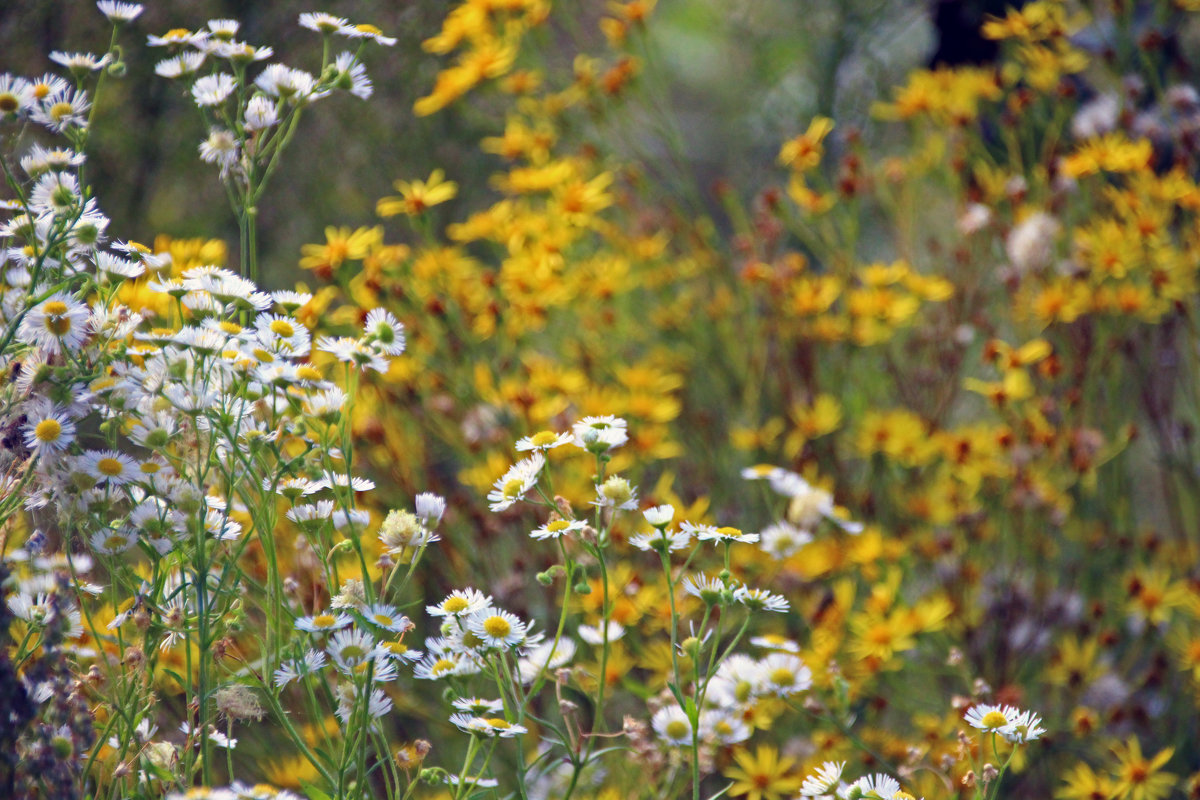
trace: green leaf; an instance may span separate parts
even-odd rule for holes
[[[310,784],[302,784],[302,789],[309,800],[334,800],[330,795]]]

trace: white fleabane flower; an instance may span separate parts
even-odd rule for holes
[[[525,452],[533,450],[546,451],[572,442],[574,437],[570,434],[547,431],[542,431],[535,434],[521,438],[515,444],[515,449],[519,452]]]
[[[23,429],[25,434],[25,445],[32,452],[39,455],[45,455],[63,452],[74,439],[76,430],[74,422],[62,407],[48,402],[34,404],[26,410],[26,422]]]
[[[219,165],[223,175],[238,162],[239,156],[238,143],[234,134],[227,130],[220,128],[211,128],[207,139],[199,145],[200,158],[203,162]]]
[[[373,85],[364,66],[353,53],[343,52],[336,57],[334,65],[338,72],[336,83],[338,87],[363,100],[369,99],[373,93]]]
[[[625,444],[628,440],[627,424],[624,419],[609,415],[603,416],[588,416],[576,422],[572,427],[575,443],[580,448],[597,453],[605,452]]]
[[[112,22],[128,22],[137,18],[143,12],[143,5],[138,3],[122,2],[115,0],[99,0],[96,7]]]
[[[622,510],[634,510],[637,506],[637,490],[625,479],[619,476],[612,476],[606,479],[604,483],[597,487],[597,498],[592,504],[604,508],[610,508]]]
[[[97,56],[93,53],[53,51],[50,55],[51,60],[65,67],[73,72],[91,72],[100,70],[107,66],[112,60],[110,55]]]
[[[739,529],[728,526],[719,527],[707,524],[699,524],[685,521],[680,524],[681,529],[695,536],[700,541],[753,543],[759,540],[758,534],[744,532]]]
[[[839,782],[846,763],[827,761],[817,768],[815,774],[806,777],[800,789],[799,795],[809,797],[823,796],[832,793]]]
[[[778,697],[786,697],[809,689],[812,685],[812,672],[797,655],[782,653],[771,653],[759,663],[763,678],[762,690]]]
[[[556,519],[548,522],[531,532],[531,537],[538,540],[543,540],[551,538],[556,539],[569,534],[583,530],[586,526],[585,522],[581,520]]]
[[[1027,710],[1019,713],[1015,719],[1011,721],[1009,725],[999,731],[1007,741],[1018,744],[1023,744],[1037,739],[1046,732],[1041,726],[1041,718],[1033,712]]]
[[[219,105],[232,94],[236,87],[236,79],[231,75],[224,72],[211,75],[207,75],[197,80],[191,87],[191,93],[198,106],[209,107]]]
[[[249,131],[260,131],[278,124],[278,114],[275,101],[265,95],[257,94],[248,102],[245,110],[244,119],[245,128]]]
[[[81,464],[84,471],[98,482],[105,481],[111,486],[123,485],[136,478],[138,470],[136,462],[132,457],[114,450],[105,450],[95,451],[89,450],[83,454]]]
[[[59,134],[73,127],[85,128],[91,104],[85,91],[80,89],[73,92],[68,88],[48,97],[34,107],[31,115],[33,120]]]
[[[714,741],[724,747],[744,741],[751,736],[752,731],[748,724],[738,717],[733,709],[708,709],[700,713],[699,724],[701,738],[707,741]]]
[[[97,530],[91,537],[90,542],[93,549],[105,555],[115,555],[126,551],[137,543],[138,537],[135,531],[128,529],[119,529],[115,530]]]
[[[693,732],[691,723],[683,709],[677,705],[670,705],[662,708],[653,715],[651,722],[652,727],[659,737],[669,744],[677,747],[690,746],[692,742]]]
[[[491,602],[492,598],[473,588],[453,590],[442,602],[434,606],[426,606],[426,612],[433,616],[446,616],[459,617],[472,614],[487,608]]]
[[[234,19],[224,18],[218,19],[211,19],[205,24],[212,36],[220,39],[229,40],[236,36],[241,27],[240,22]]]
[[[302,27],[325,34],[338,32],[349,24],[347,19],[322,12],[308,12],[299,14],[299,23]]]
[[[734,599],[751,610],[761,610],[777,612],[787,611],[789,607],[789,602],[781,596],[762,589],[740,586],[734,593]]]
[[[669,524],[673,519],[675,512],[674,506],[667,504],[662,504],[643,511],[644,518],[652,527],[661,528]]]
[[[566,665],[575,657],[577,646],[573,639],[563,637],[556,643],[551,639],[542,642],[530,649],[528,653],[518,660],[518,675],[523,684],[531,684],[542,675]]]
[[[685,531],[671,531],[665,528],[661,528],[650,532],[645,532],[629,537],[628,543],[640,550],[660,552],[665,548],[668,552],[679,550],[688,546],[691,540],[691,535]]]
[[[610,643],[620,640],[625,635],[625,628],[619,623],[613,620],[609,620],[605,630],[584,624],[579,625],[577,632],[579,636],[584,642],[596,646],[602,646],[607,632],[607,639]]]
[[[35,213],[50,213],[56,216],[64,216],[73,213],[79,206],[82,199],[77,179],[73,174],[66,172],[54,172],[43,174],[38,179],[29,195],[29,205]]]
[[[29,82],[22,78],[4,72],[0,77],[0,119],[17,116],[26,112],[33,106],[36,98],[33,86]]]
[[[495,483],[492,490],[487,497],[491,511],[498,512],[505,510],[524,498],[527,493],[534,487],[545,464],[545,458],[541,452],[535,452],[533,455],[515,464],[499,479]]]
[[[296,620],[294,624],[298,630],[315,633],[340,630],[353,624],[353,620],[347,613],[338,613],[324,612],[316,615],[301,617]]]
[[[726,589],[724,583],[717,577],[701,575],[684,577],[682,584],[686,593],[699,598],[707,605],[715,605],[720,602],[722,594]]]
[[[376,640],[371,635],[357,628],[342,629],[331,636],[326,649],[333,660],[336,667],[345,674],[355,674],[356,668],[367,663],[374,658]]]
[[[446,510],[446,500],[439,495],[429,492],[423,492],[416,495],[414,499],[414,504],[416,515],[426,527],[431,528],[436,527],[440,522]]]
[[[382,308],[377,308],[369,312],[365,321],[364,328],[365,335],[369,341],[378,345],[387,355],[398,356],[404,352],[406,344],[404,330],[404,326],[396,319],[392,313]]]
[[[471,615],[467,620],[467,628],[487,646],[502,649],[508,649],[524,642],[528,626],[512,613],[501,609],[488,608]]]
[[[978,704],[969,709],[964,716],[965,721],[973,727],[986,732],[996,732],[1009,726],[1019,718],[1021,712],[1016,707],[1009,705]]]
[[[901,789],[899,782],[887,775],[880,773],[874,775],[864,776],[853,783],[839,796],[867,798],[871,800],[891,800]]]
[[[25,155],[21,157],[20,162],[23,170],[31,177],[37,177],[41,174],[48,171],[61,171],[76,168],[85,163],[86,158],[84,154],[76,152],[68,148],[58,147],[47,148],[35,143]],[[3,76],[0,76],[0,116],[3,112]]]
[[[781,520],[770,525],[760,532],[760,548],[768,554],[778,559],[785,559],[795,554],[801,548],[812,541],[813,537],[810,533],[786,521]]]
[[[284,662],[274,674],[274,681],[277,688],[281,688],[291,682],[307,675],[318,672],[326,666],[328,662],[324,653],[320,651],[310,649],[303,658],[288,662]]]
[[[450,717],[449,721],[459,727],[462,731],[488,737],[499,737],[508,738],[527,732],[526,728],[498,717],[479,717],[464,713],[456,713]]]

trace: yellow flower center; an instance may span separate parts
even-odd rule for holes
[[[319,628],[325,628],[333,626],[337,620],[334,616],[326,614],[314,616],[313,622],[313,626]]]
[[[676,719],[667,723],[664,730],[668,738],[675,739],[681,739],[688,735],[690,731],[689,725],[685,721]]]
[[[60,122],[64,118],[70,115],[74,111],[72,106],[69,102],[61,101],[54,104],[49,108],[47,113],[52,120],[56,122]]]
[[[791,670],[784,667],[776,667],[770,674],[770,681],[777,686],[791,686],[795,681],[795,676]]]
[[[504,497],[509,498],[517,497],[522,493],[522,489],[524,482],[518,478],[512,478],[505,483],[502,489],[502,493]]]
[[[106,457],[99,460],[96,465],[97,471],[106,476],[112,477],[121,475],[124,471],[124,465],[119,459],[111,457]]]
[[[241,326],[231,321],[223,321],[217,324],[222,332],[232,335],[236,335],[242,331]]]
[[[489,726],[499,729],[507,729],[511,727],[511,724],[506,720],[498,718],[487,718],[486,721]]]
[[[1001,728],[1008,724],[1007,718],[1001,711],[993,710],[984,715],[981,720],[981,725],[985,728]]]
[[[431,672],[434,676],[436,676],[454,669],[456,665],[454,661],[443,658],[437,661],[432,667]]]
[[[547,525],[547,530],[551,532],[559,532],[569,527],[570,523],[565,520],[555,520]]]
[[[358,645],[353,644],[349,644],[340,651],[341,656],[348,661],[355,661],[363,658],[366,654],[365,649]]]
[[[502,617],[497,616],[493,616],[484,621],[483,627],[490,637],[500,639],[505,638],[511,633],[512,627],[510,623]]]
[[[391,617],[383,614],[375,614],[373,617],[374,621],[380,625],[386,627],[393,624]]]
[[[543,447],[554,443],[557,438],[557,434],[552,431],[542,431],[531,437],[531,443],[538,447]]]
[[[305,365],[298,368],[296,373],[299,378],[306,380],[318,381],[322,379],[322,375],[319,370],[309,365]]]
[[[62,426],[56,419],[46,419],[36,425],[34,432],[35,436],[40,442],[50,443],[58,440],[62,432]]]
[[[295,332],[294,326],[285,320],[275,320],[270,323],[270,330],[280,337],[287,338],[294,336]]]
[[[449,613],[456,614],[463,612],[468,608],[468,601],[460,597],[451,597],[444,602],[443,609]]]
[[[19,102],[17,97],[11,93],[0,94],[0,112],[7,113],[15,112],[19,107]]]
[[[742,535],[742,530],[729,526],[719,527],[717,532],[728,537],[740,538]]]
[[[126,537],[118,534],[113,534],[105,539],[105,546],[109,549],[117,549],[123,547],[126,543],[128,541]]]

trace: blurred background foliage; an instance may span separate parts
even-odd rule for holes
[[[708,212],[718,208],[710,188],[721,180],[747,195],[776,177],[773,162],[779,143],[816,114],[835,116],[845,123],[867,122],[870,104],[914,68],[939,60],[958,62],[990,57],[995,47],[977,37],[983,14],[1002,12],[1001,2],[951,2],[762,0],[752,3],[661,0],[650,33],[653,57],[638,103],[597,123],[589,139],[658,171],[656,178]],[[297,14],[317,8],[353,19],[368,19],[399,40],[395,47],[369,53],[368,67],[380,80],[370,106],[346,95],[307,117],[263,206],[260,233],[268,284],[287,285],[302,243],[318,240],[325,225],[372,225],[376,198],[389,193],[393,179],[420,177],[441,166],[463,189],[442,211],[444,219],[459,219],[495,200],[486,180],[501,164],[499,158],[480,152],[476,143],[504,126],[494,98],[478,92],[436,115],[414,119],[411,106],[432,84],[440,64],[419,45],[438,30],[447,7],[441,0],[377,3],[243,2],[203,0],[182,7],[150,4],[137,24],[137,35],[201,26],[210,18],[239,18],[246,41],[272,44],[282,62],[312,70],[300,54],[311,54],[314,34],[296,27]],[[162,232],[178,237],[221,235],[236,242],[236,225],[226,209],[217,177],[194,156],[203,127],[180,85],[153,76],[157,50],[129,47],[127,79],[112,84],[98,112],[93,163],[103,205],[119,228],[148,240]],[[6,68],[50,69],[50,51],[99,49],[92,0],[14,1],[0,8],[0,51]],[[598,20],[606,12],[603,2],[573,0],[573,14],[557,14],[535,34],[549,70],[570,66],[568,52],[603,49]]]

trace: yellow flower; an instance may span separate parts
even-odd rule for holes
[[[1173,755],[1174,748],[1166,748],[1148,760],[1143,755],[1137,737],[1130,736],[1124,743],[1117,743],[1112,749],[1119,762],[1115,772],[1116,785],[1108,796],[1120,800],[1160,800],[1171,793],[1176,784],[1177,776],[1170,773],[1163,773],[1159,771]]]
[[[731,796],[745,796],[750,800],[776,800],[797,790],[803,781],[801,776],[788,773],[795,762],[791,757],[780,758],[777,748],[760,744],[752,757],[745,748],[738,748],[733,755],[737,766],[726,769],[724,776],[734,781],[729,790]]]
[[[457,184],[452,181],[445,181],[445,172],[440,168],[434,170],[427,181],[416,180],[410,181],[397,180],[394,185],[401,196],[391,196],[380,199],[377,204],[377,213],[381,216],[386,217],[401,214],[416,216],[421,214],[430,207],[446,202],[455,197],[457,193]]]
[[[779,154],[779,163],[796,171],[805,171],[819,165],[823,152],[822,142],[833,129],[834,123],[830,118],[820,116],[813,119],[806,132],[784,143]]]
[[[361,227],[353,231],[348,227],[338,227],[330,226],[325,228],[326,244],[306,244],[301,247],[302,257],[299,264],[302,268],[330,274],[339,268],[348,260],[360,260],[366,257],[373,247],[382,243],[382,228],[378,227],[369,228]]]

